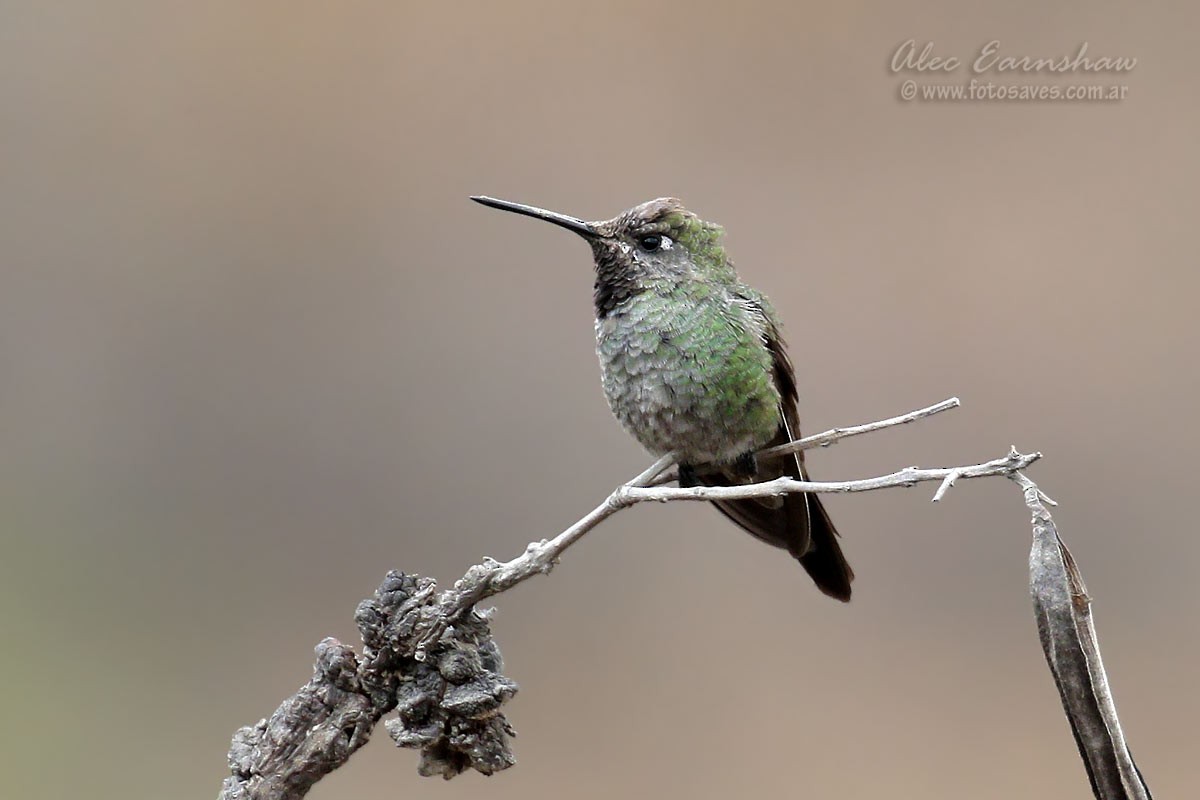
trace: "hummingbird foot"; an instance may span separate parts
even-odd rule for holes
[[[740,477],[752,479],[758,476],[758,468],[756,456],[754,451],[749,451],[738,456],[732,466],[732,471]]]
[[[743,479],[752,480],[756,478],[759,473],[755,451],[749,451],[740,455],[732,462],[727,462],[727,466],[723,468],[715,464],[708,463],[700,465],[705,475],[719,474],[723,471],[728,475],[732,475]],[[703,485],[710,485],[701,480],[701,470],[696,465],[687,463],[680,463],[677,468],[678,472],[678,485],[682,488],[688,488]]]
[[[681,463],[678,466],[678,484],[680,488],[689,488],[701,485],[697,471],[694,465]]]

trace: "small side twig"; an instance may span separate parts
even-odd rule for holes
[[[844,439],[911,423],[962,406],[958,397],[951,397],[938,403],[900,415],[882,420],[855,426],[835,428],[760,451],[755,455],[759,462],[775,460],[803,450],[828,447]],[[670,468],[674,463],[672,456],[666,456],[628,485],[643,486],[654,486],[674,482],[678,475]]]
[[[850,427],[836,428],[762,451],[757,455],[760,460],[782,457],[801,450],[829,446],[843,439],[910,423],[962,406],[958,397],[952,397],[938,403],[887,419]]]

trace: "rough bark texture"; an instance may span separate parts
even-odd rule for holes
[[[432,580],[390,571],[374,596],[359,605],[356,616],[364,647],[360,658],[350,646],[325,638],[316,648],[317,659],[312,679],[267,718],[236,732],[229,755],[231,776],[226,779],[220,797],[224,800],[293,800],[304,797],[313,784],[338,767],[369,740],[372,730],[384,715],[395,709],[397,715],[385,725],[397,745],[421,750],[420,774],[452,777],[470,768],[489,775],[516,762],[508,744],[513,732],[500,709],[517,692],[517,685],[503,676],[500,653],[492,639],[486,617],[472,609],[447,625]],[[440,635],[430,644],[429,634],[436,624]]]

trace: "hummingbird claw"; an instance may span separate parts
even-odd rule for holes
[[[682,463],[678,465],[678,484],[680,488],[690,488],[700,485],[700,482],[697,471],[694,465]]]

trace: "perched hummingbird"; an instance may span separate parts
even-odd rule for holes
[[[517,203],[477,195],[471,199],[491,207],[537,218],[575,232],[590,244],[595,262],[595,328],[604,389],[610,408],[625,429],[653,454],[677,453],[680,485],[722,486],[786,476],[807,478],[802,452],[760,463],[755,452],[800,437],[795,375],[782,338],[779,318],[766,297],[741,281],[721,243],[722,228],[697,217],[674,198],[659,198],[636,206],[609,220],[592,222]],[[761,541],[785,549],[799,560],[821,591],[844,602],[850,600],[853,573],[838,544],[836,531],[816,494],[796,493],[777,497],[714,502],[721,512]]]

